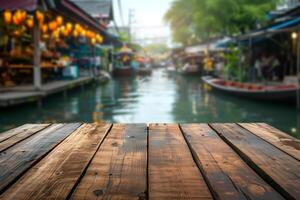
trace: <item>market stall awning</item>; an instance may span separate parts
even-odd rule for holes
[[[288,32],[292,31],[296,29],[299,29],[298,25],[300,24],[300,17],[296,17],[296,18],[282,22],[273,24],[263,28],[256,30],[244,35],[238,36],[238,40],[247,40],[250,38],[254,39],[273,35],[279,33]]]
[[[87,26],[103,36],[104,41],[102,42],[105,44],[111,44],[115,46],[122,46],[122,44],[117,37],[114,36],[105,31],[105,27],[104,27],[95,19],[92,16],[70,1],[68,0],[4,0],[0,2],[0,11],[7,10],[18,10],[16,9],[26,10],[31,12],[38,9],[51,10],[58,13],[63,16],[76,22],[79,22]]]
[[[221,45],[217,45],[217,46],[222,47],[230,46],[231,45],[240,42],[241,45],[247,45],[251,42],[253,44],[261,42],[267,39],[276,34],[290,32],[299,30],[300,21],[300,17],[297,17],[286,21],[272,24],[263,28],[258,29],[250,32],[243,35],[241,35],[231,39],[232,40],[227,41]]]
[[[74,0],[70,0],[88,13],[92,16],[97,19],[107,19],[112,20],[114,19],[113,12],[113,7],[112,0]]]
[[[225,37],[224,38],[215,40],[211,42],[207,43],[199,44],[201,45],[190,46],[185,48],[185,52],[189,54],[199,53],[203,53],[207,51],[208,49],[211,52],[220,52],[225,51],[225,46],[220,45],[231,40],[231,38]]]
[[[68,0],[55,0],[55,10],[61,13],[64,13],[78,21],[80,21],[88,25],[99,33],[103,36],[103,44],[106,45],[112,45],[117,47],[121,47],[123,45],[119,38],[107,32],[103,26],[96,20],[94,18],[79,7],[70,1]]]
[[[67,0],[51,0],[53,1],[46,0],[47,5],[49,5],[49,9],[56,11],[68,18],[70,18],[76,21],[83,23],[83,24],[88,26],[96,31],[101,33],[102,34],[105,32],[104,27],[102,27],[100,23],[97,22],[94,18],[79,7],[73,3]]]
[[[300,22],[300,17],[297,17],[297,18],[283,22],[275,25],[268,29],[268,30],[273,31],[271,30],[276,30],[289,27],[291,26],[298,25]]]

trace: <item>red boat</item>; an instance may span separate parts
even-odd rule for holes
[[[120,68],[115,68],[113,71],[113,76],[120,77],[129,77],[135,74],[134,73],[133,68],[124,66]]]
[[[294,85],[277,85],[273,86],[253,84],[251,83],[246,83],[234,82],[212,77],[210,76],[204,76],[206,77],[202,77],[202,80],[213,88],[219,91],[237,96],[245,97],[247,98],[261,100],[284,101],[296,101],[297,95],[297,91],[300,92],[300,88],[298,86]]]

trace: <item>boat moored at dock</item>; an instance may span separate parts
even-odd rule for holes
[[[291,84],[269,85],[262,85],[250,83],[244,83],[229,81],[223,79],[217,78],[210,76],[205,76],[201,78],[205,83],[209,85],[216,90],[233,95],[247,98],[252,99],[260,100],[279,101],[296,101],[297,93],[300,89],[300,88],[295,85]]]

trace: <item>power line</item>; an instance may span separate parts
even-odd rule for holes
[[[131,27],[132,25],[132,21],[133,23],[132,19],[134,18],[134,11],[133,9],[129,9],[128,16],[128,29],[129,43],[133,42],[132,41],[132,29],[131,31],[132,27]]]
[[[120,35],[120,31],[118,26],[116,20],[113,20],[114,24],[114,26],[118,34]]]
[[[120,15],[122,26],[124,26],[125,22],[124,24],[124,19],[122,5],[121,0],[118,0],[119,13]]]

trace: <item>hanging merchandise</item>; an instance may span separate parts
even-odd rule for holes
[[[7,10],[5,12],[4,10],[3,17],[4,15],[4,20],[7,25],[11,24],[12,20],[12,15],[11,11]]]
[[[41,11],[37,10],[36,12],[36,16],[37,20],[40,24],[43,24],[44,20],[44,15]]]

